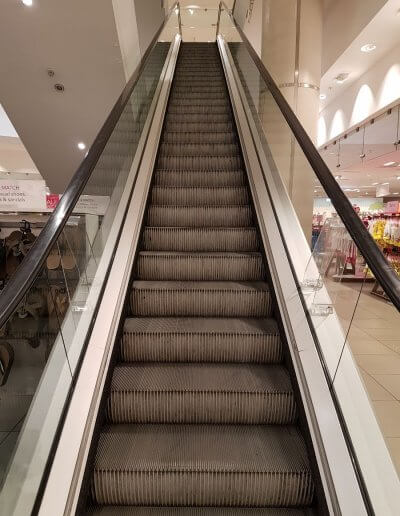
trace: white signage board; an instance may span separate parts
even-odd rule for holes
[[[107,196],[81,195],[73,211],[74,213],[85,214],[99,215],[103,216],[106,212],[111,198]]]
[[[46,189],[44,180],[0,180],[0,212],[41,212],[46,211]]]
[[[383,184],[382,185],[378,185],[376,188],[376,197],[383,197],[389,195],[390,193],[389,185]]]

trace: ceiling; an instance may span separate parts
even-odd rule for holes
[[[360,32],[322,77],[320,89],[322,93],[326,95],[326,99],[321,101],[320,107],[321,111],[340,95],[373,66],[385,55],[392,49],[400,44],[400,13],[399,15],[400,4],[398,0],[388,0],[385,4],[366,26]],[[360,50],[362,46],[370,43],[375,44],[377,49],[370,53],[364,53]],[[343,84],[337,84],[334,78],[342,73],[349,73],[348,79]],[[340,26],[336,28],[340,31]]]
[[[216,40],[216,29],[218,18],[219,0],[184,0],[180,1],[182,30],[182,37],[184,42],[210,42]],[[233,4],[233,0],[228,0],[226,4],[228,8],[232,8]],[[174,5],[174,0],[169,0],[169,6]]]
[[[359,158],[362,146],[352,143],[345,149],[341,148],[339,159],[337,146],[331,146],[326,150],[321,151],[322,156],[348,197],[359,197],[364,196],[375,197],[377,186],[387,183],[390,196],[400,197],[400,150],[394,150],[393,143],[381,144],[377,144],[365,149],[366,157],[362,159]],[[325,196],[324,192],[317,185],[315,194]],[[317,181],[314,184],[319,185]],[[340,167],[336,166],[340,163]]]
[[[62,193],[84,156],[85,151],[79,150],[77,144],[82,141],[89,146],[125,84],[124,73],[111,1],[85,0],[69,0],[65,3],[58,0],[34,0],[32,7],[27,7],[19,0],[1,0],[0,33],[0,68],[3,72],[0,84],[0,101],[38,169],[54,193]],[[63,93],[57,92],[53,86],[60,82],[65,88]],[[48,69],[54,70],[54,77],[48,75]]]

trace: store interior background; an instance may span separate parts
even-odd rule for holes
[[[400,213],[400,1],[393,0],[237,0],[235,14],[244,31],[320,151],[323,158],[359,214],[369,220]],[[43,181],[44,196],[62,194],[130,75],[139,61],[164,13],[175,2],[150,2],[143,0],[115,0],[108,2],[93,0],[61,2],[41,0],[28,7],[15,0],[3,0],[7,24],[0,22],[0,68],[5,71],[0,86],[0,180],[15,181],[26,180]],[[347,339],[360,370],[394,461],[400,472],[400,339],[397,311],[384,299],[371,294],[374,284],[365,269],[341,271],[339,281],[334,280],[335,270],[332,266],[325,277],[336,311],[348,333]],[[269,142],[277,158],[277,163],[308,240],[318,249],[318,237],[325,220],[335,215],[332,204],[313,174],[298,156],[284,125],[272,118],[266,102],[262,124],[275,138]],[[215,0],[182,0],[181,4],[184,41],[210,41],[214,38],[219,2]],[[20,218],[30,220],[38,233],[52,210],[51,203],[34,212],[14,213],[0,209],[0,238],[6,238]],[[94,235],[100,213],[81,213],[88,235]],[[397,254],[395,242],[390,251]],[[62,91],[55,88],[58,83],[64,87]]]

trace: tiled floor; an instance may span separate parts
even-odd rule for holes
[[[365,285],[360,295],[360,284],[350,284],[343,283],[329,286],[334,291],[335,306],[345,328],[350,328],[348,338],[353,354],[362,374],[369,395],[375,409],[376,415],[397,470],[400,476],[400,315],[392,305],[384,300],[370,294],[371,284]],[[358,297],[357,310],[353,311]],[[354,311],[354,318],[350,319]]]

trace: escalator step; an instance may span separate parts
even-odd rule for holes
[[[191,119],[189,120],[177,122],[172,120],[167,119],[165,123],[165,132],[182,133],[205,133],[210,134],[210,124],[207,122],[196,122]],[[212,133],[225,132],[234,132],[232,120],[226,120],[228,121],[217,122],[213,123],[212,128]]]
[[[192,114],[193,116],[202,115],[217,115],[230,113],[230,106],[228,103],[216,105],[214,104],[209,105],[208,101],[206,104],[196,104],[188,105],[174,104],[169,106],[168,111],[169,115],[175,116]]]
[[[251,282],[243,283],[223,281],[202,281],[134,281],[132,286],[131,299],[131,309],[133,314],[137,316],[172,317],[270,317],[272,309],[272,299],[266,282]]]
[[[299,510],[301,509],[263,508],[216,508],[208,507],[204,508],[194,507],[142,507],[106,506],[104,507],[95,507],[88,511],[86,516],[313,516],[314,514],[311,509]]]
[[[178,93],[172,92],[170,99],[170,106],[181,106],[204,105],[204,104],[216,106],[220,105],[225,106],[230,106],[229,100],[227,99],[226,92],[223,91],[219,92],[191,93],[189,92],[183,93]]]
[[[119,365],[114,370],[107,406],[107,418],[110,423],[153,423],[190,424],[194,423],[227,424],[295,424],[297,416],[296,406],[288,372],[283,366],[276,366],[237,364],[154,364],[143,364]]]
[[[257,232],[255,228],[196,228],[146,227],[143,234],[142,249],[146,251],[195,251],[202,252],[209,251],[242,252],[257,251],[259,247]]]
[[[140,251],[136,266],[136,276],[139,280],[160,281],[261,281],[266,277],[261,253],[211,253],[187,252],[189,253],[158,251]]]
[[[205,171],[193,170],[189,171],[175,170],[164,170],[160,169],[155,172],[154,179],[154,184],[157,186],[209,186],[241,186],[246,184],[246,179],[243,171],[239,170],[231,171]]]
[[[173,362],[256,363],[260,364],[267,363],[274,364],[281,363],[283,359],[282,345],[277,324],[273,319],[259,319],[179,318],[147,318],[129,318],[125,320],[121,342],[121,359],[125,362]]]
[[[212,142],[214,143],[187,143],[183,144],[167,143],[161,143],[160,148],[159,155],[164,157],[173,156],[192,156],[196,158],[203,156],[240,156],[240,147],[236,144],[223,144]]]
[[[231,144],[237,142],[236,136],[233,132],[193,133],[178,132],[176,133],[170,131],[163,133],[162,141],[166,143],[181,144],[187,143],[192,144],[196,143],[201,144],[205,143],[206,144],[210,143],[217,144]]]
[[[252,212],[250,206],[235,206],[231,205],[225,206],[172,206],[150,205],[148,210],[147,221],[147,225],[152,226],[191,227],[247,227],[252,225]]]
[[[153,186],[151,196],[151,203],[161,205],[173,205],[177,206],[194,205],[249,205],[249,197],[247,187],[167,187]]]
[[[230,171],[240,169],[242,165],[242,161],[240,155],[224,156],[213,155],[207,156],[198,156],[188,155],[190,156],[174,155],[164,156],[160,155],[158,159],[158,168],[170,170],[179,170],[179,169],[188,171],[191,170],[228,170]]]
[[[195,123],[208,124],[209,126],[208,130],[210,130],[210,124],[216,124],[227,123],[231,121],[232,116],[230,110],[225,113],[219,113],[215,114],[213,113],[193,114],[189,113],[173,114],[169,114],[167,111],[166,119],[167,123],[183,124],[186,123]]]
[[[303,506],[312,503],[313,483],[304,442],[297,428],[291,426],[242,425],[115,425],[102,428],[95,460],[92,490],[97,504],[176,506],[285,507]]]

